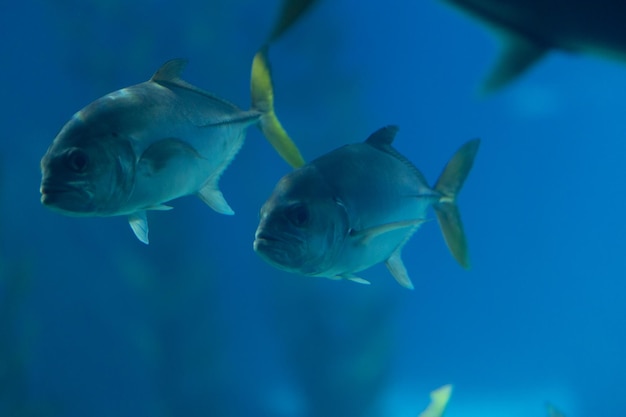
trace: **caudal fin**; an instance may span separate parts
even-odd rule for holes
[[[267,46],[258,51],[253,60],[251,75],[251,89],[252,107],[263,114],[260,120],[260,127],[264,135],[271,144],[285,161],[295,168],[301,167],[305,162],[300,152],[283,127],[277,117],[274,111],[274,101],[272,81],[267,54]]]
[[[283,33],[289,29],[317,0],[284,0],[282,6],[281,11],[268,40],[268,44],[274,41],[283,35]]]
[[[434,187],[442,196],[439,202],[434,205],[438,221],[448,248],[453,256],[461,266],[467,269],[470,265],[467,243],[460,215],[456,201],[457,196],[461,189],[465,180],[471,169],[480,143],[480,139],[474,139],[464,144],[453,156],[447,164]]]

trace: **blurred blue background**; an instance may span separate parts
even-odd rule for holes
[[[0,2],[0,44],[2,89],[0,164],[0,416],[139,416],[414,417],[428,402],[428,391],[446,383],[456,384],[448,417],[545,416],[544,401],[553,402],[569,417],[626,415],[626,319],[625,130],[626,66],[589,57],[552,53],[510,88],[485,99],[475,93],[498,53],[497,40],[481,25],[439,0],[368,2],[340,0],[322,2],[271,49],[277,113],[308,160],[344,144],[361,141],[380,126],[393,123],[402,127],[394,145],[433,182],[450,156],[466,139],[482,137],[482,147],[459,201],[470,245],[473,267],[468,273],[457,266],[447,251],[435,221],[427,224],[406,245],[403,258],[417,288],[411,292],[398,286],[382,264],[361,274],[372,286],[290,275],[265,264],[251,249],[258,211],[279,178],[289,170],[256,129],[250,129],[245,146],[222,178],[221,187],[236,216],[219,216],[193,196],[174,201],[172,212],[150,212],[151,245],[140,244],[123,218],[68,218],[46,210],[39,202],[39,161],[57,132],[76,110],[108,92],[146,80],[164,61],[179,56],[190,60],[184,79],[246,108],[249,102],[249,73],[252,56],[268,34],[280,5],[278,0],[136,1],[25,0]]]

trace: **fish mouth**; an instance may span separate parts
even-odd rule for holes
[[[255,238],[254,243],[255,250],[258,245],[277,245],[282,247],[287,246],[293,246],[301,244],[303,241],[303,239],[299,237],[292,234],[287,234],[283,233],[277,234],[272,233],[265,230],[260,230],[255,234]]]
[[[265,252],[268,248],[273,247],[278,244],[281,245],[287,243],[283,240],[274,235],[264,231],[262,232],[258,232],[255,234],[255,238],[253,243],[253,247],[256,252]]]
[[[254,251],[268,263],[279,269],[291,272],[297,271],[297,265],[299,265],[304,241],[303,239],[290,234],[280,233],[273,233],[264,230],[257,231],[253,245]]]
[[[49,182],[42,182],[40,186],[41,199],[41,203],[48,207],[57,209],[66,212],[82,211],[87,202],[92,201],[93,193],[86,189],[84,184],[81,186],[73,184],[53,184]]]
[[[260,232],[255,235],[255,242],[256,240],[263,241],[268,241],[281,242],[282,240],[275,236],[267,232]]]
[[[67,183],[61,184],[56,184],[44,181],[40,186],[40,194],[44,195],[63,194],[72,192],[76,193],[81,194],[87,197],[90,197],[92,193],[88,191],[83,183],[79,184],[71,184]]]
[[[42,183],[40,187],[40,192],[43,196],[57,194],[61,194],[75,191],[79,191],[75,188],[70,186],[62,185],[61,186],[57,185],[53,185],[46,183]]]

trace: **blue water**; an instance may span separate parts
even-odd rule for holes
[[[135,416],[410,417],[426,407],[429,391],[449,382],[455,386],[447,417],[546,416],[545,401],[551,401],[569,417],[626,416],[626,237],[624,181],[626,65],[590,57],[552,53],[510,88],[487,98],[478,97],[478,86],[496,58],[499,44],[486,28],[439,0],[368,2],[341,0],[322,2],[271,49],[277,113],[308,160],[341,145],[361,141],[379,127],[392,123],[401,126],[395,144],[433,182],[456,148],[472,137],[482,137],[481,150],[459,200],[471,251],[473,269],[463,271],[449,255],[435,221],[427,223],[406,245],[403,258],[416,286],[413,292],[398,286],[381,264],[361,274],[372,286],[290,275],[266,264],[251,250],[258,210],[287,168],[256,129],[250,129],[244,148],[222,177],[221,187],[236,216],[219,216],[193,196],[174,201],[174,211],[149,213],[151,245],[137,241],[124,218],[68,218],[47,210],[39,202],[39,160],[58,131],[74,112],[107,92],[146,80],[166,60],[179,56],[190,60],[184,78],[243,107],[249,104],[249,70],[253,53],[269,32],[279,1],[133,1],[26,1],[0,3],[0,45],[2,88],[0,174],[0,416]]]

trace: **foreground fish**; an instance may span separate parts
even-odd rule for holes
[[[46,206],[63,214],[77,216],[127,216],[132,229],[139,240],[148,244],[148,226],[146,212],[150,210],[170,210],[164,203],[179,197],[195,194],[216,211],[223,214],[234,214],[218,187],[219,178],[242,146],[248,126],[257,125],[283,158],[295,168],[305,164],[302,157],[274,114],[272,84],[265,48],[254,56],[251,74],[252,109],[245,111],[180,79],[186,61],[173,60],[166,63],[146,82],[113,92],[95,101],[74,115],[55,138],[41,161],[41,202]],[[293,0],[287,2],[270,40],[276,39],[312,4],[312,0]]]
[[[610,0],[444,0],[475,16],[494,28],[502,35],[504,46],[500,59],[483,86],[485,92],[495,91],[512,81],[550,51],[557,49],[569,52],[579,52],[605,56],[626,61],[626,26],[623,21],[626,14],[626,2]]]
[[[268,200],[261,209],[261,219],[255,236],[254,249],[261,257],[278,268],[306,275],[368,283],[355,274],[373,265],[384,261],[395,279],[407,289],[413,286],[401,259],[401,248],[426,219],[426,212],[429,206],[434,207],[447,244],[452,254],[463,267],[469,267],[467,245],[455,199],[471,168],[479,146],[479,139],[470,141],[461,147],[446,166],[435,186],[431,189],[419,170],[391,146],[398,129],[393,125],[374,132],[364,143],[348,145],[331,152],[290,173],[281,179]]]
[[[444,413],[452,393],[453,386],[449,384],[441,387],[435,390],[430,393],[430,397],[431,401],[429,405],[418,417],[442,417]]]

